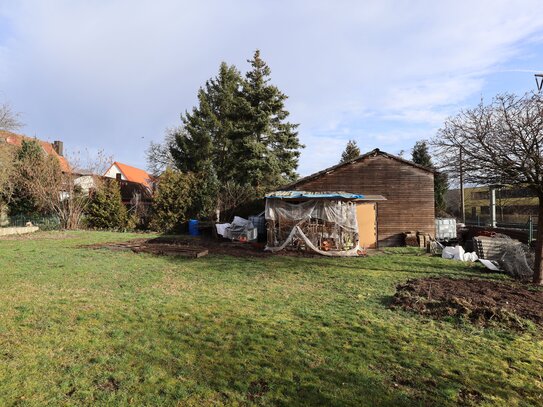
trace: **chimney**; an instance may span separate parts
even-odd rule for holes
[[[63,142],[58,140],[53,142],[53,148],[57,153],[58,155],[63,156]]]

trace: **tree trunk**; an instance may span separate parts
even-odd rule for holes
[[[543,284],[543,261],[542,263],[543,255],[543,195],[540,195],[538,199],[539,201],[538,213],[537,232],[537,238],[535,252],[534,274],[533,279],[533,283],[539,285]]]

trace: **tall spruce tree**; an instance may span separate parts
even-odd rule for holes
[[[177,168],[182,171],[200,172],[212,165],[222,181],[231,178],[233,170],[232,143],[236,126],[237,110],[240,104],[240,90],[242,78],[240,73],[233,65],[229,66],[223,62],[220,66],[218,76],[207,81],[204,87],[198,91],[198,106],[194,107],[191,112],[187,112],[181,117],[183,125],[174,132],[174,141],[170,148],[171,153]]]
[[[343,152],[341,158],[340,163],[343,163],[351,161],[357,158],[361,153],[359,148],[355,140],[349,140],[344,151]]]
[[[438,216],[444,212],[446,207],[445,196],[448,189],[448,177],[446,173],[440,172],[436,172],[434,175],[434,187],[435,209]],[[424,166],[428,168],[435,169],[431,156],[429,152],[427,143],[424,141],[417,141],[412,150],[412,161],[417,164]]]
[[[237,140],[237,154],[242,158],[241,165],[242,173],[249,179],[252,186],[259,192],[274,188],[282,183],[294,180],[297,176],[296,172],[300,151],[303,146],[299,141],[296,129],[300,125],[292,123],[287,120],[290,113],[285,109],[285,101],[288,97],[275,86],[270,83],[271,70],[265,61],[260,57],[260,51],[256,50],[252,59],[248,61],[252,67],[246,74],[242,90],[244,100],[243,125],[242,137]]]
[[[182,126],[170,133],[166,142],[176,168],[183,172],[193,172],[197,179],[201,179],[206,191],[198,191],[202,195],[193,201],[203,208],[192,208],[197,213],[208,213],[213,202],[217,203],[221,185],[233,182],[261,194],[295,178],[301,146],[296,129],[299,125],[288,122],[289,113],[285,108],[284,102],[288,97],[275,86],[270,84],[270,68],[261,58],[258,49],[250,61],[251,67],[244,79],[235,66],[222,63],[217,76],[207,81],[198,93],[198,104],[192,110],[181,116]],[[153,158],[151,154],[149,159],[153,165]]]

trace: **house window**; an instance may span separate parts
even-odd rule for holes
[[[488,206],[482,206],[481,205],[480,210],[481,215],[489,215],[490,213],[490,207]]]
[[[489,199],[489,192],[487,191],[476,191],[471,193],[471,196],[473,200],[480,200]]]

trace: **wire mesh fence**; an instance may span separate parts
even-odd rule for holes
[[[537,233],[537,217],[533,217],[529,216],[526,222],[503,222],[497,221],[495,229],[491,227],[490,218],[484,218],[480,217],[472,218],[467,218],[465,224],[469,227],[488,228],[494,230],[498,233],[501,231],[508,231],[506,230],[521,232],[526,235],[525,240],[528,242],[535,240]]]
[[[38,226],[42,230],[56,230],[60,229],[60,225],[59,218],[55,216],[31,215],[15,215],[11,216],[5,216],[0,223],[0,227],[23,227],[28,226],[32,223],[32,226]]]

